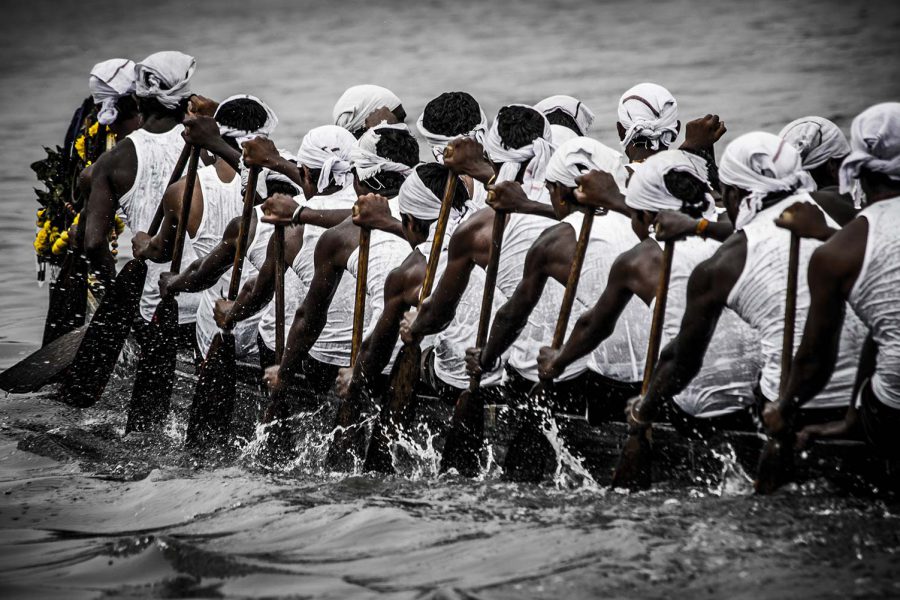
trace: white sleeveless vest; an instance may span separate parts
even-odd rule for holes
[[[132,232],[148,231],[164,194],[178,158],[184,146],[182,135],[183,125],[177,125],[167,133],[155,134],[139,128],[127,136],[134,145],[137,161],[137,167],[133,187],[120,198],[119,203],[126,224]],[[148,268],[139,308],[142,319],[150,321],[160,300],[158,283],[160,274],[170,270],[170,263],[159,264],[147,261]],[[198,294],[180,294],[178,298],[179,314],[179,323],[189,323],[194,322],[199,300]],[[181,265],[186,266],[196,258],[190,240],[185,238]]]
[[[618,381],[633,382],[642,380],[651,320],[651,312],[640,298],[635,296],[629,302],[619,318],[612,334],[592,352],[588,361],[588,368],[601,375]],[[594,306],[606,288],[612,266],[618,256],[641,242],[632,229],[630,219],[618,213],[611,212],[606,215],[595,217],[576,295],[576,301],[570,323]],[[573,227],[576,241],[580,231],[584,214],[576,211],[562,221]]]
[[[758,213],[743,230],[747,240],[746,260],[742,273],[729,294],[727,304],[759,334],[763,361],[760,382],[761,393],[770,401],[778,400],[781,365],[781,354],[785,309],[790,233],[774,224],[774,220],[788,207],[799,201],[813,202],[809,194],[801,193],[789,197]],[[841,336],[838,360],[830,382],[816,397],[806,404],[803,408],[827,408],[847,406],[850,400],[865,330],[858,318],[849,310]],[[805,239],[800,243],[794,348],[795,353],[802,336],[810,304],[807,270],[811,254],[823,242]],[[826,222],[836,228],[835,222],[826,215]]]
[[[755,331],[732,310],[724,308],[707,350],[702,367],[697,375],[674,400],[683,411],[694,417],[714,417],[737,411],[754,403],[753,388],[757,380],[762,361],[759,338]],[[663,347],[678,335],[686,308],[688,281],[692,272],[698,264],[711,257],[721,245],[718,241],[696,237],[690,237],[675,244],[667,301],[662,340]]]
[[[222,182],[213,164],[198,170],[197,181],[203,193],[203,211],[201,221],[191,242],[199,258],[206,257],[221,240],[227,226],[234,218],[241,216],[243,205],[240,178],[236,173],[230,182]],[[215,302],[228,294],[232,272],[230,267],[213,286],[199,293],[200,301],[196,314],[196,333],[198,346],[205,358],[213,339],[219,329],[215,322],[213,312]],[[258,315],[236,324],[232,332],[235,338],[236,357],[239,361],[251,363],[258,360],[258,348],[256,342]],[[241,277],[241,285],[256,275],[257,271],[252,262],[244,260]]]
[[[900,197],[878,201],[864,210],[857,218],[865,218],[868,222],[868,234],[863,265],[849,296],[849,303],[870,330],[877,348],[876,369],[871,379],[872,391],[881,402],[900,411],[900,236],[897,232],[900,225]]]
[[[355,285],[353,278],[342,277],[328,311],[327,321],[325,327],[309,353],[312,358],[323,363],[340,366],[349,366],[352,334],[352,326]],[[316,244],[326,229],[308,224],[304,226],[302,246],[291,266],[298,277],[301,295],[305,297],[315,273],[314,258]],[[309,209],[324,210],[351,209],[357,199],[357,195],[352,184],[340,191],[326,196],[315,196],[307,200],[295,199],[304,202]]]

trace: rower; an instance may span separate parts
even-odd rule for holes
[[[689,279],[686,306],[678,335],[661,353],[646,396],[635,400],[628,413],[629,424],[637,430],[647,427],[666,398],[680,393],[700,370],[721,314],[726,307],[732,309],[759,334],[763,359],[760,379],[755,391],[757,407],[778,399],[787,284],[789,233],[775,226],[774,220],[786,208],[799,201],[810,201],[798,152],[789,144],[773,134],[758,132],[740,136],[727,147],[720,164],[722,196],[731,219],[738,229],[711,257],[697,265]],[[865,329],[856,317],[847,317],[840,333],[836,367],[829,383],[808,402],[800,421],[828,421],[845,412],[851,395]],[[800,248],[796,305],[797,328],[803,328],[810,301],[807,270],[812,252],[822,242],[804,241]],[[635,472],[623,456],[622,472]]]
[[[127,225],[134,233],[148,230],[165,191],[170,176],[184,145],[182,124],[190,95],[190,80],[195,68],[194,58],[173,50],[151,55],[136,66],[136,96],[143,123],[141,128],[131,133],[95,163],[91,178],[91,191],[81,221],[84,225],[84,249],[91,267],[103,285],[108,285],[115,274],[115,260],[109,249],[107,235],[116,209],[121,208]],[[158,283],[160,273],[170,270],[167,264],[150,264],[140,303],[140,321],[149,322],[160,299]],[[187,340],[193,340],[193,326],[199,298],[186,294],[179,301],[179,322],[185,329],[183,333]],[[184,258],[193,261],[194,253],[190,243],[185,243]]]
[[[381,86],[365,84],[350,87],[343,93],[334,106],[333,111],[334,124],[343,128],[352,133],[357,140],[370,128],[382,122],[390,124],[403,124],[407,116],[400,99],[391,91]]]
[[[575,178],[592,168],[610,173],[622,191],[627,175],[621,160],[621,154],[590,138],[576,137],[559,147],[548,165],[545,177],[553,208],[561,222],[544,230],[527,252],[522,276],[510,298],[496,314],[485,348],[468,348],[467,359],[470,373],[480,373],[485,365],[493,365],[530,322],[540,322],[545,330],[552,331],[557,319],[557,310],[536,310],[548,281],[555,280],[555,289],[566,285],[575,252],[577,234],[583,217],[594,220],[572,312],[573,317],[577,317],[593,304],[603,291],[614,259],[640,241],[632,230],[630,220],[621,214],[607,211],[596,217],[577,210],[574,200]],[[639,391],[641,373],[646,352],[649,312],[636,298],[626,304],[613,332],[591,355],[589,360],[572,364],[555,374],[561,381],[552,388],[551,398],[557,411],[584,415],[589,401],[594,421],[611,416],[620,418],[627,400]],[[513,184],[495,185],[495,195],[522,194],[522,188]],[[549,342],[550,337],[527,340],[537,346]],[[527,378],[520,391],[527,392],[531,379]]]
[[[229,285],[235,245],[224,243],[223,236],[236,240],[237,234],[234,219],[239,221],[243,208],[243,194],[241,178],[223,157],[216,157],[215,162],[198,170],[188,220],[186,228],[192,246],[198,258],[179,274],[165,273],[159,275],[161,296],[171,293],[201,293],[199,306],[196,312],[196,340],[201,356],[205,358],[218,328],[213,317],[213,305]],[[246,95],[236,95],[227,99],[219,105],[214,116],[222,137],[228,146],[238,151],[242,142],[256,136],[269,137],[279,122],[271,109],[259,99]],[[158,233],[152,239],[146,232],[139,232],[132,240],[133,256],[163,263],[171,258],[172,239],[179,222],[185,182],[182,178],[167,190],[164,196],[165,214]],[[257,360],[256,343],[257,320],[235,329],[236,358],[244,362]],[[252,278],[256,271],[252,266],[242,271],[242,279]]]
[[[818,189],[810,194],[827,214],[842,226],[854,218],[857,211],[849,194],[840,194],[838,187],[838,174],[842,161],[850,152],[850,146],[842,131],[832,122],[821,117],[809,116],[792,121],[781,130],[779,136],[793,145],[801,155],[803,169],[810,174]]]
[[[97,119],[100,124],[108,127],[109,132],[115,136],[115,141],[119,142],[141,126],[141,116],[133,94],[135,90],[135,65],[132,60],[117,58],[104,61],[95,65],[90,72],[89,86],[93,100],[98,110]]]
[[[779,221],[781,225],[804,237],[827,241],[815,250],[809,264],[810,309],[800,345],[794,357],[787,387],[777,403],[767,407],[763,417],[769,433],[777,437],[798,428],[798,409],[818,397],[829,381],[841,376],[846,322],[858,315],[870,333],[860,360],[859,386],[845,421],[823,428],[806,428],[805,435],[845,435],[858,419],[869,444],[881,454],[900,459],[900,443],[897,432],[900,421],[900,315],[896,298],[900,283],[900,239],[896,233],[900,218],[900,103],[883,103],[871,107],[855,118],[851,128],[850,153],[841,164],[840,193],[857,192],[864,208],[855,219],[838,231],[828,227],[825,219],[809,205],[797,205],[789,208]]]

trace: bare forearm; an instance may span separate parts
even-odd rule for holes
[[[518,338],[527,322],[527,318],[531,311],[519,309],[508,302],[497,313],[493,322],[488,340],[481,354],[481,363],[485,366],[492,366],[503,353]]]
[[[318,338],[325,326],[327,317],[327,310],[319,311],[308,311],[301,307],[298,311],[289,332],[285,345],[284,355],[279,370],[279,376],[283,379],[288,379],[293,377],[298,373],[301,362],[308,354],[310,349]]]
[[[217,283],[230,265],[229,261],[217,260],[212,254],[194,261],[183,271],[169,282],[169,291],[177,293],[189,293],[198,292],[210,288]]]
[[[259,312],[268,305],[274,295],[274,283],[271,279],[260,276],[255,281],[246,283],[242,288],[226,319],[227,326],[232,326],[236,323],[246,320]]]
[[[115,278],[116,274],[115,263],[115,258],[112,254],[107,246],[103,245],[98,247],[89,248],[86,253],[91,265],[91,269],[99,281],[104,287],[108,287]]]
[[[339,224],[351,216],[352,212],[350,209],[342,209],[324,210],[304,208],[298,216],[298,222],[295,224],[307,224],[327,229],[331,228]]]
[[[579,318],[569,338],[564,345],[555,361],[556,365],[562,370],[574,362],[592,351],[613,332],[614,325],[609,325],[603,317],[593,315],[594,311],[589,311]]]
[[[667,398],[671,398],[680,393],[697,374],[701,369],[703,362],[703,354],[695,351],[685,352],[678,352],[678,340],[677,338],[664,348],[654,369],[652,379],[647,392],[637,411],[639,418],[643,421],[649,421],[654,418],[659,407]]]
[[[370,381],[384,370],[388,365],[399,336],[399,322],[395,319],[380,319],[370,336],[363,341],[354,369],[354,380],[358,383]]]

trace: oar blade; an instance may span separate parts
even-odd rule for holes
[[[481,455],[484,437],[484,403],[480,387],[473,391],[465,390],[461,393],[456,403],[450,431],[447,437],[441,459],[440,471],[445,472],[453,468],[461,475],[467,477],[475,477],[481,470]]]
[[[50,283],[49,302],[42,343],[45,346],[61,336],[81,326],[85,323],[87,304],[87,264],[83,256],[77,253],[69,253],[66,257],[55,282]]]
[[[77,407],[88,407],[97,402],[105,389],[136,316],[148,267],[141,261],[133,259],[124,266],[105,294],[91,321],[63,379],[59,397],[64,402]]]
[[[645,429],[629,433],[624,443],[618,463],[613,474],[611,486],[629,489],[646,489],[650,487],[652,482],[652,447],[649,427]]]
[[[421,355],[421,349],[418,344],[408,345],[402,347],[396,359],[392,372],[386,401],[383,406],[382,413],[374,426],[366,454],[364,470],[383,473],[394,473],[391,445],[397,434],[398,428],[410,428],[415,415],[413,404],[415,385],[419,378]]]
[[[218,332],[214,338],[205,361],[201,365],[198,381],[190,410],[186,444],[191,447],[197,447],[219,443],[227,439],[234,407],[236,391],[236,361],[235,338],[231,332]]]
[[[349,472],[353,469],[357,457],[363,456],[366,451],[366,429],[363,425],[363,409],[365,405],[364,399],[360,397],[346,399],[340,404],[337,415],[335,431],[325,459],[325,467],[331,471]]]
[[[178,307],[176,298],[169,296],[160,302],[147,329],[134,379],[134,383],[126,427],[126,433],[132,431],[150,431],[160,429],[167,420],[174,381],[178,346]]]
[[[0,376],[0,389],[10,393],[29,393],[37,391],[45,385],[52,383],[70,364],[81,343],[87,329],[87,324],[82,326],[57,338],[3,372]]]
[[[527,406],[521,417],[521,423],[515,436],[508,449],[504,466],[506,478],[512,481],[536,483],[541,481],[544,477],[548,460],[554,456],[555,452],[544,432],[543,424],[545,416],[543,409],[539,408],[546,398],[548,391],[543,382],[539,382],[532,390],[527,401]]]
[[[757,494],[770,494],[786,483],[793,479],[794,456],[793,452],[794,440],[793,436],[781,438],[770,437],[764,447],[760,457],[754,487]]]

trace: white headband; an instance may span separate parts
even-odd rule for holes
[[[342,127],[351,132],[355,132],[365,127],[365,120],[373,112],[382,107],[386,107],[391,110],[396,109],[401,103],[400,99],[391,91],[383,87],[375,85],[357,85],[347,89],[337,101],[333,109],[333,119],[335,125]]]
[[[135,66],[136,80],[136,95],[140,97],[154,97],[166,108],[173,109],[177,107],[181,101],[191,95],[190,80],[196,67],[196,62],[193,57],[176,51],[166,51],[152,54]]]
[[[542,100],[533,106],[534,108],[546,116],[554,111],[559,110],[564,113],[573,118],[582,135],[587,135],[595,118],[594,113],[584,104],[579,100],[571,96],[563,95],[555,95]]]
[[[641,83],[626,91],[620,99],[618,107],[618,121],[625,129],[625,136],[621,143],[624,148],[638,137],[648,140],[651,149],[657,150],[661,145],[667,148],[677,138],[678,128],[678,112],[676,99],[664,87],[651,83]]]
[[[631,209],[655,212],[666,210],[683,211],[685,203],[670,192],[665,183],[665,176],[670,172],[675,171],[687,173],[704,183],[709,188],[707,163],[703,158],[680,150],[669,150],[657,153],[645,160],[631,178],[626,193],[626,203]],[[705,196],[706,205],[701,208],[705,219],[714,220],[716,215],[715,200],[708,191]]]
[[[336,184],[342,188],[349,184],[351,172],[351,150],[356,140],[350,132],[340,127],[332,125],[327,125],[313,128],[304,136],[297,154],[297,163],[311,169],[321,169],[320,175],[317,182],[317,190],[321,192],[328,187],[333,177]]]
[[[587,137],[576,137],[559,146],[548,163],[545,175],[545,180],[571,188],[576,188],[575,178],[591,170],[603,171],[612,174],[621,191],[625,189],[625,183],[627,176],[621,158],[621,154],[598,141]]]
[[[491,127],[485,140],[485,148],[491,161],[502,165],[498,174],[496,182],[514,181],[523,163],[527,163],[526,173],[523,182],[523,187],[527,190],[529,185],[533,188],[542,188],[544,179],[546,167],[553,153],[552,134],[549,122],[541,115],[543,122],[543,128],[542,135],[531,142],[519,148],[511,148],[504,143],[499,133],[499,113]],[[525,106],[530,109],[535,110],[519,103],[507,106]]]
[[[413,169],[407,165],[395,162],[377,154],[377,145],[381,138],[379,131],[390,129],[409,132],[405,124],[390,124],[383,123],[366,131],[360,139],[355,141],[350,153],[350,158],[352,165],[361,181],[365,181],[381,172],[396,172],[408,178]]]
[[[430,146],[437,162],[443,164],[443,153],[445,148],[451,141],[460,137],[464,137],[474,139],[483,145],[487,129],[487,118],[483,110],[479,106],[480,120],[470,131],[454,135],[448,136],[431,132],[424,126],[424,111],[419,117],[416,124],[418,130],[426,140]]]
[[[135,89],[135,65],[132,60],[118,58],[107,60],[97,64],[92,68],[89,79],[89,86],[94,102],[101,104],[97,120],[104,125],[110,125],[115,122],[118,115],[116,104],[118,99],[132,93]]]
[[[778,135],[792,144],[801,156],[803,168],[808,171],[821,165],[831,158],[842,158],[850,154],[850,146],[846,138],[839,128],[833,122],[820,117],[810,116],[793,121],[783,128]]]
[[[875,105],[869,108],[856,117],[852,123],[850,146],[852,151],[843,161],[840,171],[840,193],[852,193],[858,207],[862,206],[862,191],[857,181],[862,169],[884,175],[895,181],[900,181],[900,103],[889,102]]]
[[[228,137],[234,139],[240,147],[245,142],[258,137],[269,138],[278,124],[277,117],[268,105],[256,97],[248,94],[238,94],[230,97],[225,100],[219,105],[214,114],[214,118],[218,117],[220,110],[230,102],[243,99],[250,100],[263,108],[266,114],[266,120],[260,127],[254,130],[242,130],[226,125],[219,123],[219,129],[221,137]]]

